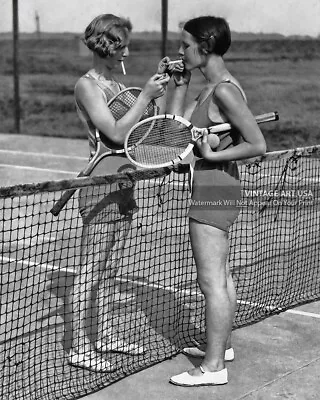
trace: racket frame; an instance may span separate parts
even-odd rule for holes
[[[179,163],[189,155],[193,148],[197,140],[199,140],[205,133],[214,134],[231,131],[232,127],[230,123],[222,123],[206,128],[196,128],[191,122],[180,116],[171,114],[161,114],[147,118],[142,121],[140,121],[130,129],[125,139],[124,145],[124,149],[127,157],[131,163],[141,168],[159,168],[171,166]],[[155,164],[147,164],[136,161],[131,155],[130,152],[142,144],[145,139],[153,129],[155,122],[160,119],[174,120],[180,123],[190,130],[191,134],[191,140],[183,152],[174,159],[166,162]],[[129,146],[128,143],[131,133],[140,126],[148,122],[152,123],[144,135],[134,144]],[[279,120],[279,113],[275,111],[272,112],[256,115],[255,119],[258,124],[268,122]]]
[[[95,137],[96,147],[95,152],[93,156],[89,161],[87,165],[76,177],[80,177],[89,176],[92,171],[97,164],[105,157],[111,155],[122,154],[126,153],[125,152],[124,148],[120,149],[112,149],[108,147],[102,142],[98,129],[95,129]],[[68,201],[73,195],[77,189],[70,189],[65,191],[60,198],[54,205],[50,211],[54,216],[58,216],[58,215]],[[117,98],[122,94],[129,91],[136,90],[142,92],[142,89],[139,87],[129,87],[122,90],[112,97],[107,103],[109,108]],[[157,115],[158,111],[158,107],[153,99],[152,102],[154,115]]]

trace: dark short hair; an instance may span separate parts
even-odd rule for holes
[[[91,23],[86,28],[82,39],[85,45],[92,51],[96,53],[103,58],[113,55],[118,48],[122,46],[125,40],[127,40],[129,34],[132,30],[132,25],[130,20],[116,16],[112,14],[102,14],[93,19]]]
[[[231,33],[229,25],[225,19],[220,17],[208,16],[202,16],[190,20],[185,23],[183,29],[192,35],[202,48],[206,49],[208,53],[214,53],[218,55],[222,56],[226,53],[230,46],[231,42]]]

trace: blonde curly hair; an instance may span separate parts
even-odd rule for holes
[[[132,29],[132,25],[129,19],[118,17],[112,14],[102,14],[93,19],[91,23],[87,26],[82,39],[85,45],[92,51],[98,54],[100,57],[105,58],[109,56],[113,56],[118,48],[120,48],[127,39]]]

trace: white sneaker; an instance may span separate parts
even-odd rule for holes
[[[83,351],[79,353],[71,350],[68,356],[68,363],[73,366],[97,372],[102,372],[106,373],[114,371],[115,367],[111,366],[110,362],[105,360],[92,351],[86,352]]]
[[[197,358],[201,358],[205,356],[205,352],[200,349],[197,347],[185,347],[187,348],[183,348],[182,353],[188,356],[196,357]],[[230,362],[234,360],[235,357],[233,348],[230,348],[225,351],[225,356],[224,361]]]
[[[200,369],[202,374],[198,376],[192,376],[187,372],[171,377],[169,382],[176,385],[192,387],[203,386],[222,385],[228,383],[228,376],[227,369],[225,368],[219,371],[213,372],[205,371],[200,364]]]
[[[116,340],[110,340],[109,342],[105,341],[97,341],[96,344],[96,351],[103,353],[106,352],[115,352],[124,353],[132,355],[139,355],[143,354],[147,351],[146,350],[143,346],[139,346],[138,344],[130,344],[124,341],[119,339],[114,339]]]

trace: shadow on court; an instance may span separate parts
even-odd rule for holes
[[[194,358],[189,358],[181,354],[171,359],[126,378],[94,394],[84,397],[85,400],[96,400],[109,399],[126,400],[130,393],[130,399],[135,400],[144,398],[150,400],[183,400],[191,398],[197,400],[213,399],[218,400],[263,400],[280,399],[315,400],[319,398],[320,382],[320,358],[319,335],[320,324],[319,303],[314,303],[298,308],[302,311],[310,310],[316,313],[317,317],[287,313],[283,313],[251,326],[245,327],[234,331],[233,342],[236,358],[232,363],[228,363],[229,384],[219,387],[206,387],[190,388],[174,386],[168,383],[170,376],[190,369],[195,365],[199,365],[200,361]]]
[[[319,342],[320,320],[320,302],[314,302],[269,318],[261,322],[234,331],[233,342],[236,357],[234,362],[228,364],[229,380],[228,386],[215,387],[185,388],[171,385],[167,382],[171,376],[189,369],[199,364],[199,360],[187,357],[181,354],[151,366],[141,356],[142,371],[134,373],[98,391],[99,387],[90,383],[88,387],[92,394],[82,398],[88,400],[100,400],[104,399],[117,400],[138,400],[142,399],[155,400],[184,400],[188,399],[199,400],[213,399],[218,400],[269,400],[273,399],[318,400],[320,391],[320,349]],[[2,159],[1,170],[2,174],[0,184],[4,186],[12,184],[38,182],[54,179],[62,179],[74,177],[86,164],[86,158],[88,150],[86,141],[49,138],[29,137],[18,135],[10,135],[10,142],[5,135],[0,135],[2,150],[8,152]],[[56,297],[56,303],[49,306],[46,298],[42,299],[47,304],[46,313],[41,322],[41,331],[36,329],[29,334],[34,335],[34,343],[39,342],[46,343],[48,358],[51,352],[57,351],[57,340],[65,346],[58,350],[59,374],[64,379],[76,380],[90,381],[90,373],[66,367],[65,355],[70,345],[70,328],[68,301],[68,291],[73,281],[73,274],[54,274],[47,288],[50,292],[50,299]],[[130,291],[139,302],[141,313],[154,331],[154,349],[159,345],[156,338],[161,335],[168,344],[179,334],[171,324],[166,311],[161,314],[166,323],[154,319],[155,312],[158,308],[152,292],[144,291],[139,287],[129,287]],[[18,359],[12,359],[12,370],[21,375],[26,382],[33,378],[26,375],[29,369],[23,370],[24,362],[29,363],[23,357],[25,352],[23,334]],[[49,385],[55,385],[57,381],[41,373],[41,362],[46,361],[36,348],[28,349],[39,362],[35,367],[36,381],[47,379]],[[24,156],[18,149],[28,152],[59,154],[66,157],[58,159],[46,157]],[[175,295],[156,288],[157,296],[164,298]],[[45,372],[53,375],[57,373],[57,366],[49,363],[50,369]],[[137,310],[133,300],[130,306],[133,312]],[[151,308],[146,305],[153,299]],[[121,356],[117,360],[120,366],[122,361]],[[53,333],[50,323],[56,327]],[[100,389],[104,379],[102,375]],[[189,311],[183,309],[182,314]],[[80,157],[75,159],[69,157]]]

